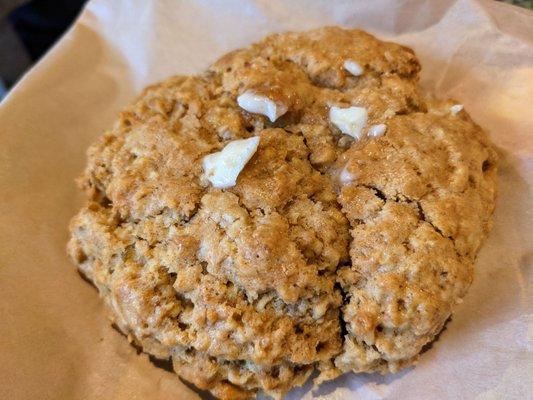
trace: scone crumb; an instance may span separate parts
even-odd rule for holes
[[[238,105],[245,110],[249,112],[263,115],[267,117],[271,122],[275,122],[278,118],[287,112],[287,107],[283,104],[278,103],[274,101],[266,96],[260,95],[251,91],[246,91],[237,98]]]
[[[235,185],[238,175],[257,150],[260,138],[256,136],[247,139],[235,140],[229,143],[219,152],[213,153],[208,155],[203,158],[203,169],[206,177],[215,188],[228,188]]]
[[[338,146],[341,148],[345,149],[350,147],[350,146],[353,142],[353,138],[349,137],[351,136],[344,135],[338,140],[337,145]]]

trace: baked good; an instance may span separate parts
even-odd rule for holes
[[[362,31],[328,27],[306,32],[275,34],[250,47],[226,54],[200,76],[177,76],[145,89],[139,98],[122,112],[116,124],[88,150],[88,166],[79,181],[89,200],[71,222],[68,252],[82,273],[95,284],[109,309],[112,321],[143,351],[161,359],[172,359],[174,370],[183,378],[223,399],[246,399],[261,391],[276,397],[305,382],[314,369],[320,370],[318,382],[349,372],[393,372],[415,362],[423,346],[434,339],[471,284],[475,257],[490,227],[495,198],[496,154],[484,133],[456,102],[425,99],[417,85],[420,66],[412,50],[396,44],[383,42]]]

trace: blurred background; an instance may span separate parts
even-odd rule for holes
[[[81,10],[86,0],[0,0],[0,100],[6,95],[8,91],[20,78],[62,35],[74,20]],[[533,0],[503,0],[507,2],[533,10]]]
[[[29,68],[57,41],[74,20],[83,6],[86,0],[0,0],[0,100],[23,74]]]

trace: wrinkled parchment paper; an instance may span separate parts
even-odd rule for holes
[[[300,30],[330,24],[358,27],[414,48],[423,64],[422,85],[439,96],[458,98],[475,120],[486,128],[501,151],[500,190],[493,231],[477,260],[475,284],[439,339],[415,367],[391,376],[348,374],[313,391],[310,384],[291,393],[290,398],[351,399],[522,399],[533,398],[532,328],[533,206],[531,189],[533,185],[533,12],[490,1],[462,0],[345,1],[225,0],[92,0],[72,28],[38,65],[30,71],[0,106],[0,399],[198,399],[198,395],[172,374],[153,366],[144,355],[137,355],[124,338],[110,327],[96,292],[79,277],[65,255],[68,222],[83,200],[73,181],[84,167],[86,147],[112,122],[118,110],[146,85],[174,74],[196,74],[226,51],[248,44],[273,31]]]

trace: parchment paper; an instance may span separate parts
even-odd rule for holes
[[[124,338],[110,327],[96,292],[79,277],[65,255],[68,222],[83,200],[73,182],[84,166],[86,147],[112,122],[116,114],[144,86],[173,74],[198,73],[223,53],[256,40],[273,31],[298,30],[332,24],[358,27],[414,48],[423,64],[422,84],[437,95],[458,98],[479,124],[485,127],[501,151],[500,190],[494,228],[477,261],[475,283],[438,341],[422,357],[418,366],[388,377],[348,374],[312,392],[310,384],[291,393],[290,398],[351,399],[533,399],[532,328],[533,203],[531,189],[533,182],[533,12],[497,3],[471,0],[443,1],[310,1],[260,0],[252,1],[92,0],[64,38],[22,80],[0,106],[0,399],[197,399],[197,395],[172,374],[153,366],[144,355],[137,355]]]

